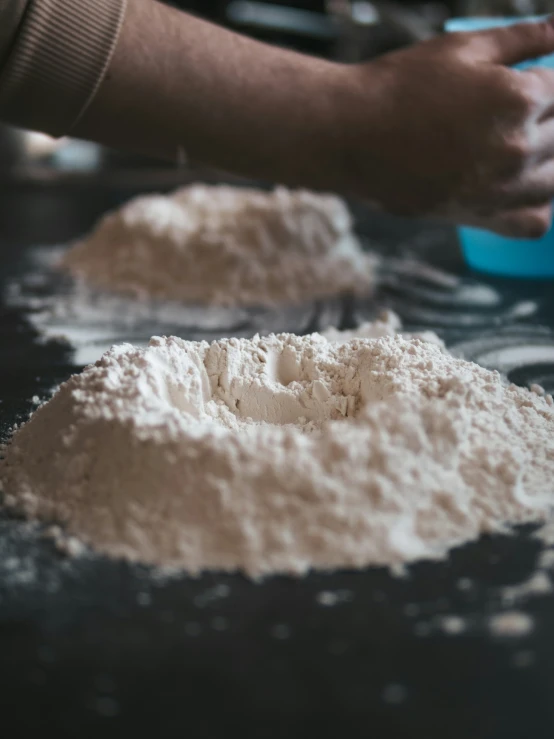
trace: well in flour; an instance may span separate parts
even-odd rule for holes
[[[61,522],[68,534],[111,556],[198,572],[205,570],[243,571],[255,578],[277,572],[301,575],[312,569],[360,568],[370,565],[397,566],[414,560],[443,558],[451,548],[473,540],[485,532],[505,532],[514,524],[547,519],[554,496],[554,413],[553,400],[504,383],[498,374],[451,356],[430,342],[389,335],[376,338],[283,335],[191,343],[177,338],[154,338],[145,350],[126,345],[114,347],[98,362],[70,380],[15,433],[0,468],[8,505],[29,517]]]

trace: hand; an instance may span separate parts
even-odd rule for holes
[[[519,72],[506,66],[554,52],[554,20],[480,32],[447,35],[347,70],[348,80],[341,103],[345,148],[344,166],[345,188],[398,215],[441,217],[453,222],[477,226],[511,236],[540,237],[550,229],[554,194],[554,71],[540,68]]]

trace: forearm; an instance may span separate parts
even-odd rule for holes
[[[91,104],[75,129],[74,134],[110,145],[175,160],[180,146],[192,157],[218,167],[250,176],[315,186],[332,186],[334,159],[340,156],[340,133],[334,122],[341,82],[342,69],[331,63],[264,45],[150,0],[135,0],[129,3],[125,20],[106,78]]]
[[[198,160],[236,173],[293,185],[329,189],[361,197],[391,212],[406,215],[430,215],[520,236],[538,236],[550,228],[554,190],[554,72],[544,69],[509,71],[508,66],[554,54],[554,20],[473,34],[444,36],[361,65],[348,67],[274,48],[232,33],[151,0],[0,0],[0,93],[0,119],[57,136],[69,133],[112,146],[176,160],[181,149]]]

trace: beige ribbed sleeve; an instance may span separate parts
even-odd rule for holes
[[[11,41],[3,67],[0,71],[0,119],[11,124],[59,136],[67,134],[75,124],[90,103],[106,73],[122,24],[127,0],[28,0],[21,12],[21,0],[17,0],[20,15],[15,14],[12,5],[12,18],[18,17],[18,26]],[[0,24],[2,24],[4,10],[0,8]]]

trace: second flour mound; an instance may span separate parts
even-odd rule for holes
[[[100,288],[142,298],[158,298],[196,304],[234,306],[295,304],[346,293],[366,293],[372,286],[373,271],[371,258],[363,252],[355,234],[349,210],[339,197],[278,188],[272,192],[223,186],[195,185],[178,190],[170,195],[151,195],[139,197],[103,217],[91,234],[65,254],[60,265],[74,276]]]

